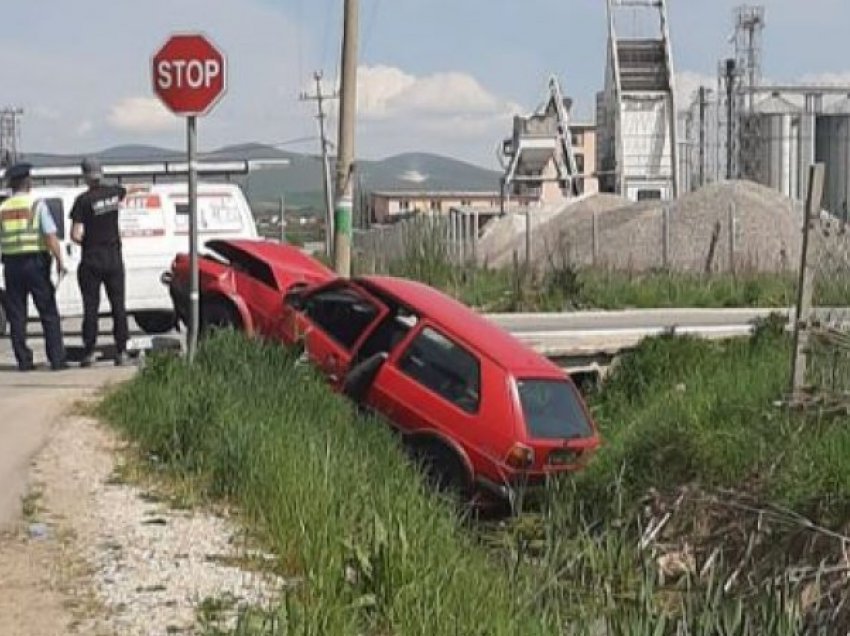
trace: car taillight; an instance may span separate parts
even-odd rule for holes
[[[510,450],[506,458],[506,463],[510,466],[517,469],[526,469],[531,467],[534,463],[534,450],[522,444],[515,444]]]
[[[561,467],[572,466],[580,463],[582,457],[583,451],[570,449],[557,449],[550,452],[547,458],[547,465],[554,467]]]

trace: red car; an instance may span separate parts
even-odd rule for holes
[[[467,494],[484,490],[509,498],[517,485],[539,483],[549,474],[577,470],[600,444],[599,434],[575,386],[562,370],[472,310],[430,287],[410,280],[374,276],[349,280],[338,278],[321,264],[288,246],[258,241],[213,241],[206,246],[220,257],[207,256],[201,260],[202,326],[232,326],[292,345],[302,342],[310,359],[329,380],[333,387],[388,420],[404,437],[408,446],[432,468],[441,484]],[[167,277],[179,317],[186,317],[188,257],[179,255]]]

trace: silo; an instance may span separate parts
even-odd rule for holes
[[[823,113],[816,118],[816,161],[826,163],[824,193],[824,208],[843,219],[847,220],[850,197],[850,95],[825,109]]]
[[[755,105],[752,113],[743,116],[741,130],[741,176],[774,189],[792,198],[799,198],[799,177],[798,173],[799,149],[800,108],[776,93]]]

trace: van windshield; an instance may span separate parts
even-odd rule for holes
[[[591,437],[593,433],[591,424],[581,403],[581,399],[573,385],[565,381],[525,379],[516,381],[522,407],[526,428],[530,436],[537,439],[577,439]]]

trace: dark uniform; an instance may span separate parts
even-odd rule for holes
[[[48,359],[53,370],[67,369],[61,324],[55,297],[55,289],[50,277],[51,257],[46,238],[56,234],[56,226],[45,204],[29,193],[30,165],[20,164],[7,169],[6,177],[15,192],[0,206],[0,254],[4,268],[5,292],[5,307],[8,315],[12,345],[19,370],[28,371],[34,368],[33,352],[26,344],[28,297],[32,296],[42,324]]]
[[[95,163],[88,161],[83,164],[84,176],[95,177],[96,181],[90,181],[89,190],[77,197],[71,213],[72,222],[83,226],[82,251],[81,261],[78,270],[78,280],[82,295],[84,308],[83,328],[84,364],[90,363],[94,352],[97,336],[101,285],[105,286],[112,313],[114,338],[116,349],[116,363],[122,363],[128,339],[128,324],[126,312],[125,285],[125,274],[118,218],[121,203],[127,194],[122,186],[100,184],[100,168]]]

